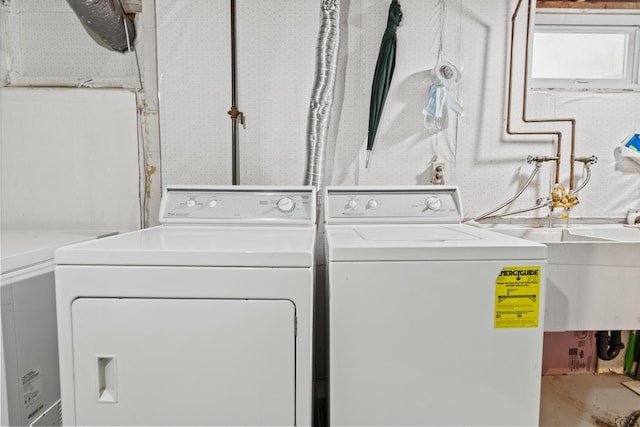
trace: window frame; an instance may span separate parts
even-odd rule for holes
[[[538,9],[536,12],[533,36],[538,29],[545,33],[554,32],[565,33],[616,34],[628,34],[625,61],[625,76],[619,79],[547,78],[533,78],[532,73],[534,59],[533,54],[533,43],[530,48],[532,59],[528,71],[530,78],[530,88],[536,90],[600,91],[605,92],[632,91],[640,91],[640,10],[631,11],[627,9],[623,11],[586,9],[577,10],[555,9]]]

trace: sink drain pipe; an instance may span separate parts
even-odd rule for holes
[[[596,334],[596,344],[598,357],[603,360],[611,360],[617,357],[624,346],[621,339],[621,331],[611,331],[611,335],[609,337],[609,331],[598,331]]]

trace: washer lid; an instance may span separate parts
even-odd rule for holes
[[[325,230],[327,242],[327,254],[329,261],[378,261],[475,260],[542,259],[546,258],[546,245],[508,236],[463,224],[433,225],[435,224],[355,225],[327,225]]]
[[[171,266],[203,266],[288,267],[309,267],[314,265],[313,254],[315,239],[315,226],[304,227],[244,226],[185,226],[167,225],[132,232],[91,242],[87,242],[58,249],[55,254],[56,264],[106,265]]]

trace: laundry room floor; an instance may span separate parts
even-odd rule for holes
[[[627,376],[613,374],[595,375],[587,374],[577,375],[546,375],[542,377],[542,382],[540,426],[562,426],[633,427],[640,426],[640,419],[630,423],[631,414],[640,410],[640,395],[621,383],[634,381]],[[640,382],[635,382],[636,388]]]

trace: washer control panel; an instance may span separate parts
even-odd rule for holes
[[[168,186],[165,190],[163,195],[160,212],[160,223],[243,223],[256,224],[273,223],[274,225],[315,223],[315,189],[311,187],[294,187],[246,186]]]
[[[376,222],[439,223],[460,223],[462,219],[462,210],[458,188],[454,186],[416,186],[412,187],[327,187],[325,194],[325,222],[332,223]]]

